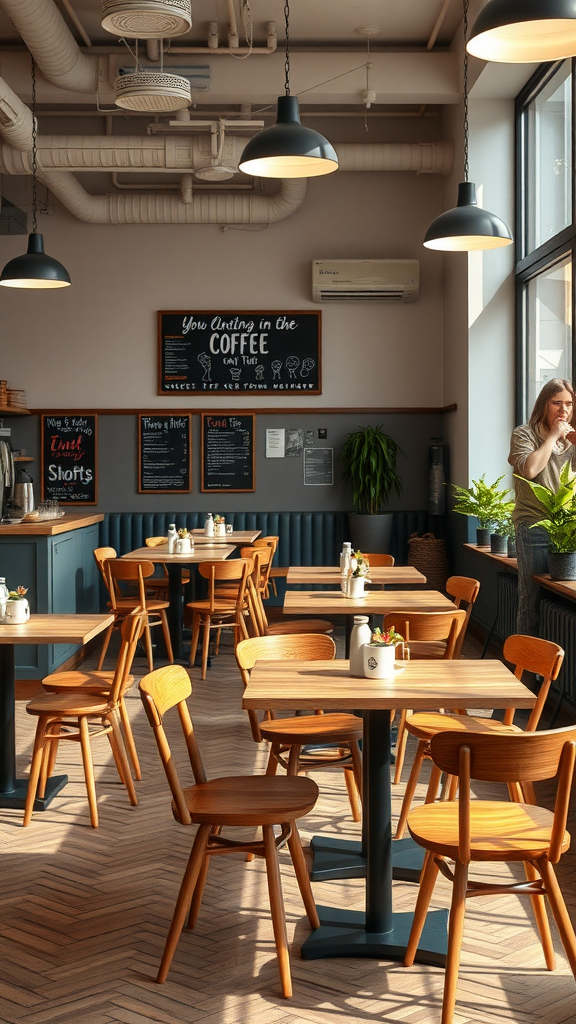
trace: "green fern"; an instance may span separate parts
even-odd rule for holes
[[[384,432],[381,426],[367,426],[349,434],[341,449],[342,473],[343,480],[351,483],[353,504],[356,511],[365,514],[378,514],[382,512],[393,489],[400,497],[402,490],[402,482],[396,468],[397,455],[401,450],[395,441]]]
[[[510,493],[510,489],[499,489],[499,485],[504,478],[504,473],[491,485],[486,484],[483,476],[477,481],[473,480],[471,488],[463,488],[453,484],[456,501],[453,511],[463,515],[477,518],[479,527],[485,529],[491,526],[497,526],[504,521],[511,513],[514,507],[514,502],[505,500]]]
[[[571,475],[570,463],[566,462],[560,474],[558,491],[554,491],[545,485],[539,484],[520,476],[516,478],[526,481],[548,515],[532,525],[542,527],[548,533],[550,541],[550,550],[559,553],[568,553],[576,551],[576,475]]]

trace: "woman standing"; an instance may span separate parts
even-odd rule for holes
[[[512,433],[509,461],[515,472],[524,480],[514,479],[516,502],[513,517],[516,535],[519,595],[517,626],[518,633],[537,636],[539,623],[539,586],[531,577],[548,572],[547,555],[549,543],[547,531],[540,527],[530,527],[544,517],[544,510],[526,480],[530,480],[547,486],[555,491],[559,489],[559,475],[566,462],[570,462],[572,470],[576,472],[576,430],[571,426],[576,396],[570,381],[554,378],[546,383],[538,395],[528,424],[517,427]]]

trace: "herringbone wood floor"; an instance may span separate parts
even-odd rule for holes
[[[405,1024],[438,1024],[444,972],[419,965],[406,969],[398,963],[349,959],[303,962],[298,951],[308,929],[287,853],[280,854],[292,955],[294,998],[286,1002],[280,993],[262,860],[246,864],[242,858],[216,858],[212,864],[197,929],[183,934],[167,984],[158,987],[154,980],[193,833],[172,819],[166,783],[136,689],[127,698],[143,768],[143,780],[137,784],[140,806],[132,808],[117,778],[106,739],[94,745],[101,828],[91,830],[77,744],[63,744],[58,769],[67,771],[71,781],[46,812],[35,814],[28,830],[21,827],[22,812],[0,811],[4,853],[0,889],[3,907],[2,938],[1,1020],[13,1024],[105,1024],[109,1022],[178,1024],[200,1020],[207,1024],[334,1024],[341,1022],[401,1021]],[[575,1024],[576,987],[558,942],[556,972],[547,973],[527,902],[506,895],[468,902],[455,1024]],[[193,671],[192,714],[209,775],[262,771],[267,753],[253,743],[241,701],[241,682],[231,653],[220,654],[203,684]],[[360,828],[351,821],[341,773],[317,773],[321,796],[315,810],[300,823],[304,843],[320,832],[358,838]],[[356,880],[313,884],[318,903],[363,910],[363,882]],[[34,724],[21,701],[17,706],[18,774],[28,772]],[[572,914],[576,918],[576,853],[572,850],[558,869]],[[416,894],[415,885],[394,883],[395,909],[412,909]],[[439,882],[433,903],[442,908],[449,904],[449,885]],[[403,789],[400,785],[394,801],[397,813]]]

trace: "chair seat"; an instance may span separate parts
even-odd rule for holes
[[[114,677],[114,671],[89,672],[78,670],[58,673],[54,673],[42,680],[42,687],[51,693],[73,690],[94,694],[106,694],[111,688]],[[126,690],[133,686],[134,676],[128,675],[125,685]]]
[[[328,620],[310,618],[306,619],[283,620],[268,626],[266,630],[266,635],[285,635],[301,633],[331,633],[334,629],[334,625]]]
[[[501,801],[472,800],[470,804],[471,838],[471,855],[473,860],[485,861],[506,860],[522,860],[529,856],[534,858],[545,855],[549,849],[554,816],[553,812],[539,806]],[[409,831],[416,842],[437,854],[453,859],[457,859],[459,835],[459,803],[446,801],[424,805],[411,811],[408,817]],[[570,834],[565,832],[563,838],[563,852],[570,846]]]
[[[308,778],[297,777],[260,775],[262,776],[223,777],[215,779],[184,790],[187,806],[193,823],[230,826],[258,826],[288,822],[306,814],[313,808],[319,793],[317,784]]]
[[[489,733],[500,732],[512,733],[523,732],[520,728],[512,724],[507,726],[500,721],[496,719],[446,713],[432,712],[420,712],[410,716],[406,720],[406,727],[411,734],[422,740],[430,739],[439,732],[447,731],[470,732],[476,733],[483,732]]]
[[[109,709],[109,702],[99,694],[57,693],[48,693],[32,700],[26,704],[26,711],[31,714],[47,714],[73,716],[104,713]]]
[[[273,742],[292,744],[318,744],[322,743],[345,744],[353,740],[361,740],[363,733],[363,722],[361,718],[350,714],[335,713],[320,715],[303,715],[269,721],[265,721],[260,724],[260,731],[263,738]]]
[[[215,599],[212,609],[213,614],[226,614],[235,615],[235,603],[231,603],[229,599]],[[211,608],[211,604],[209,599],[205,599],[192,602],[187,602],[185,607],[191,609],[196,612],[210,612]]]
[[[123,612],[129,612],[140,606],[138,596],[128,598],[120,598],[116,600],[116,610]],[[146,608],[148,612],[156,611],[169,608],[169,600],[146,599]],[[108,609],[112,607],[111,602],[107,603]]]

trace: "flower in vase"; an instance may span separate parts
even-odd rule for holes
[[[9,600],[19,600],[23,599],[28,591],[28,589],[22,586],[18,586],[16,591],[9,591]]]
[[[370,568],[368,558],[359,551],[354,552],[351,558],[351,575],[355,577],[367,577]]]
[[[396,644],[403,642],[404,638],[400,634],[396,632],[393,626],[382,632],[378,626],[374,630],[369,645],[383,647],[396,646]]]

